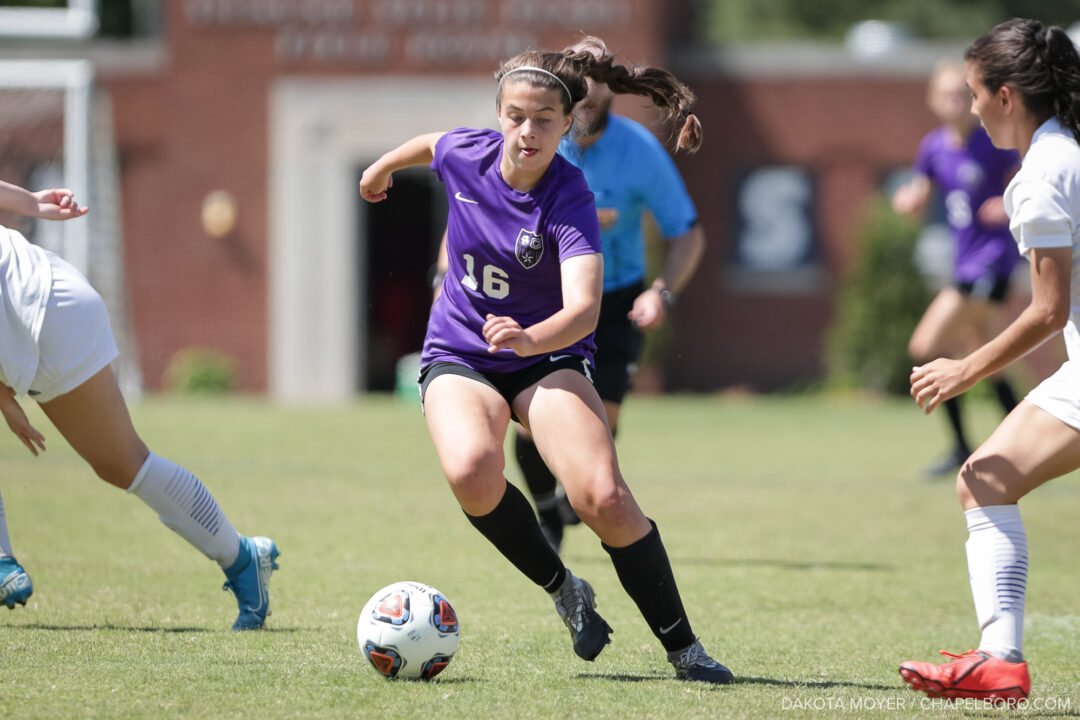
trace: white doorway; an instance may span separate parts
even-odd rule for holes
[[[414,135],[459,127],[494,127],[496,82],[489,79],[449,78],[385,78],[347,79],[282,78],[272,87],[270,103],[269,189],[268,364],[270,392],[275,399],[294,402],[340,402],[362,391],[357,379],[364,376],[365,347],[369,341],[365,320],[359,310],[369,291],[363,259],[365,243],[362,203],[357,202],[357,170]]]

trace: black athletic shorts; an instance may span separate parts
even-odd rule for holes
[[[554,372],[563,369],[571,369],[581,373],[588,379],[592,380],[590,363],[581,356],[557,352],[542,357],[536,362],[522,369],[505,373],[481,372],[460,364],[451,362],[436,361],[421,369],[418,380],[420,385],[421,403],[422,408],[428,385],[436,377],[447,374],[460,375],[477,381],[494,389],[504,398],[511,409],[512,420],[518,421],[513,409],[513,401],[520,393]]]
[[[644,344],[644,334],[628,317],[635,299],[644,291],[644,284],[640,282],[633,285],[605,293],[602,297],[600,314],[594,340],[596,344],[594,384],[601,399],[620,405],[631,386],[631,377],[634,372]]]
[[[956,282],[955,287],[964,297],[996,303],[1002,303],[1006,297],[1010,283],[1010,276],[1000,276],[987,274],[971,282]]]

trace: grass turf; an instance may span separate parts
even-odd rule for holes
[[[940,417],[925,418],[909,401],[817,396],[749,398],[633,396],[627,404],[618,444],[622,469],[644,509],[660,526],[693,626],[709,650],[737,674],[736,686],[717,688],[674,681],[662,650],[621,588],[597,539],[583,527],[569,529],[563,550],[567,565],[595,585],[601,613],[615,628],[613,642],[593,664],[578,661],[549,599],[522,577],[464,520],[443,480],[416,406],[377,395],[340,408],[280,408],[256,398],[194,399],[151,397],[133,408],[136,425],[153,450],[197,472],[240,532],[272,536],[283,553],[271,586],[273,613],[264,632],[231,633],[236,607],[217,568],[162,525],[144,504],[98,481],[31,402],[27,413],[49,439],[49,452],[35,460],[9,433],[0,434],[0,483],[15,552],[36,583],[28,606],[0,615],[0,711],[10,717],[396,717],[478,718],[999,717],[1002,711],[924,701],[902,684],[895,668],[905,659],[934,659],[939,648],[963,652],[979,641],[966,578],[963,520],[949,479],[925,481],[919,469],[945,448]],[[1075,562],[1080,484],[1072,477],[1052,482],[1022,502],[1031,555],[1025,649],[1033,677],[1033,702],[1010,716],[1080,717],[1080,573]],[[434,584],[454,602],[463,628],[458,655],[436,683],[386,682],[367,665],[355,643],[355,617],[372,591],[402,578]],[[968,408],[973,437],[984,437],[997,421],[994,406],[974,401]]]

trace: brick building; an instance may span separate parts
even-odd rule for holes
[[[446,211],[441,188],[426,171],[400,173],[391,202],[366,207],[355,190],[359,174],[372,159],[413,134],[465,125],[491,126],[494,119],[492,72],[498,61],[529,47],[562,48],[583,31],[602,36],[624,61],[667,65],[697,91],[706,144],[697,156],[677,158],[705,225],[709,250],[682,300],[665,351],[662,374],[668,389],[710,391],[737,385],[769,391],[820,377],[823,334],[829,323],[838,279],[849,261],[864,202],[892,172],[909,164],[919,137],[933,124],[924,102],[925,79],[935,59],[961,49],[920,47],[887,62],[857,63],[839,48],[797,47],[697,50],[687,46],[690,2],[663,3],[658,0],[547,0],[178,0],[167,4],[157,36],[134,42],[0,40],[0,59],[26,57],[89,58],[97,92],[109,98],[118,160],[127,305],[146,386],[156,390],[173,354],[188,346],[212,347],[237,359],[241,389],[297,400],[335,399],[392,384],[395,360],[419,348],[429,299],[426,277]],[[214,229],[203,208],[235,212],[235,223]],[[651,116],[636,100],[620,101],[619,110],[648,122]]]

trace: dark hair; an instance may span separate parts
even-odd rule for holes
[[[556,91],[565,99],[565,109],[568,114],[577,103],[586,97],[588,90],[586,78],[607,85],[613,93],[648,96],[654,104],[666,111],[667,121],[681,123],[676,148],[694,152],[701,146],[702,138],[700,120],[690,111],[696,100],[695,94],[670,72],[661,68],[643,67],[628,68],[615,64],[610,53],[598,58],[588,51],[568,49],[562,52],[529,51],[503,62],[494,77],[501,82],[496,105],[501,107],[502,79],[513,70],[513,79],[527,82],[533,86]],[[533,66],[547,72],[516,69]]]
[[[1037,20],[1014,18],[996,26],[973,43],[966,51],[964,57],[978,69],[983,85],[992,93],[1006,85],[1016,90],[1022,98],[1026,107],[1042,122],[1054,116],[1080,141],[1080,55],[1068,34],[1058,26],[1045,26]]]

